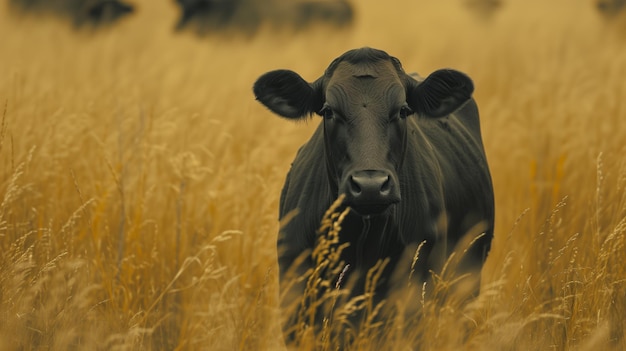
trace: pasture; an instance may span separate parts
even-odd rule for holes
[[[172,1],[135,1],[137,13],[104,31],[78,31],[52,18],[18,18],[0,6],[0,350],[272,350],[280,348],[276,250],[278,202],[282,181],[299,146],[309,138],[319,119],[297,124],[277,118],[255,101],[250,87],[261,73],[278,68],[293,69],[309,80],[316,79],[333,59],[348,49],[364,46],[379,48],[400,59],[406,70],[426,74],[447,66],[467,73],[474,80],[485,146],[496,193],[496,227],[494,244],[483,272],[482,296],[466,307],[442,299],[426,302],[414,334],[423,350],[626,350],[626,122],[626,32],[619,16],[608,21],[597,13],[591,0],[509,1],[489,20],[473,14],[458,1],[358,1],[354,26],[341,30],[323,27],[291,34],[264,27],[254,38],[234,32],[200,38],[172,31],[178,15]],[[407,350],[407,339],[365,335],[355,349]],[[454,283],[441,280],[440,292]]]

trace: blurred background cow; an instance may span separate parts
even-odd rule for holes
[[[482,20],[488,20],[492,19],[497,12],[501,9],[503,4],[503,0],[464,0],[464,6],[477,17]]]
[[[346,0],[228,0],[176,0],[181,12],[180,18],[176,26],[177,30],[188,29],[202,35],[221,30],[230,29],[238,29],[251,34],[264,24],[280,28],[303,29],[315,24],[325,24],[337,27],[343,27],[352,23],[354,16],[353,6]]]
[[[594,4],[599,16],[602,18],[604,27],[607,31],[608,35],[614,35],[623,40],[626,36],[626,0],[595,0]]]
[[[134,12],[134,6],[119,0],[9,0],[10,7],[17,13],[24,15],[38,14],[41,15],[55,15],[70,21],[77,28],[85,26],[89,26],[96,27],[104,25],[109,25]]]
[[[614,16],[623,11],[626,4],[626,0],[596,0],[596,6],[599,12],[603,15],[610,17]]]

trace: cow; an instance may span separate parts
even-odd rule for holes
[[[55,15],[70,21],[77,29],[85,26],[98,27],[109,25],[134,12],[134,6],[119,0],[11,0],[10,3],[12,8],[23,14],[32,13],[47,15]]]
[[[464,3],[465,7],[477,16],[480,20],[491,20],[494,16],[497,11],[501,9],[503,4],[503,0],[465,0]]]
[[[181,15],[175,27],[176,32],[189,29],[200,35],[204,35],[229,29],[236,29],[248,34],[253,34],[263,24],[268,24],[275,28],[300,29],[308,28],[316,24],[326,24],[336,27],[344,27],[352,22],[354,15],[353,7],[345,0],[228,0],[175,0],[179,7]]]
[[[88,23],[92,25],[97,26],[113,23],[119,19],[134,12],[134,6],[130,4],[117,0],[101,0],[97,1],[92,1],[92,3],[83,10],[82,16],[78,17],[76,22],[79,26],[84,23]]]
[[[468,294],[469,298],[479,293],[480,271],[490,249],[494,225],[494,195],[491,177],[482,141],[477,105],[473,97],[473,82],[467,75],[452,69],[437,70],[425,78],[405,73],[399,60],[380,50],[365,47],[348,51],[334,60],[317,80],[308,82],[292,70],[275,70],[261,75],[252,87],[256,99],[273,113],[291,120],[302,120],[313,114],[321,115],[321,122],[309,140],[299,150],[287,175],[280,197],[279,218],[284,222],[278,236],[278,259],[283,311],[289,311],[282,326],[288,343],[294,340],[298,313],[309,307],[301,304],[297,310],[291,308],[303,295],[308,282],[293,280],[316,268],[311,254],[319,240],[320,221],[331,204],[338,198],[343,198],[340,210],[348,209],[342,223],[337,245],[345,248],[340,253],[347,281],[351,281],[348,298],[364,294],[366,273],[381,260],[387,260],[373,295],[377,303],[391,296],[394,290],[408,281],[407,272],[420,284],[429,280],[431,272],[440,272],[445,262],[461,243],[470,243],[458,265],[457,274],[474,276]],[[316,316],[315,323],[318,332],[325,316]]]
[[[302,29],[307,28],[317,23],[324,23],[334,26],[338,28],[346,26],[352,23],[354,16],[354,10],[351,4],[346,0],[300,0],[292,2],[288,2],[275,9],[272,15],[275,22],[285,21],[289,25],[297,29]]]
[[[609,17],[609,18],[614,17],[620,13],[623,9],[626,4],[626,0],[596,0],[596,7],[599,12],[604,16]]]
[[[175,28],[179,31],[188,27],[194,27],[198,34],[205,34],[211,30],[215,30],[220,29],[226,26],[233,20],[237,10],[241,7],[242,0],[175,0],[181,9],[181,14]]]

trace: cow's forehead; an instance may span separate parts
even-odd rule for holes
[[[356,63],[344,62],[340,62],[335,69],[330,79],[330,83],[338,81],[343,81],[352,78],[370,78],[384,80],[399,80],[398,72],[393,64],[390,60],[377,60],[372,62],[362,62]]]
[[[345,110],[353,108],[356,106],[369,106],[372,108],[380,108],[385,109],[389,106],[401,103],[405,100],[404,88],[398,74],[397,70],[391,62],[386,60],[380,60],[373,63],[360,63],[356,64],[345,62],[339,64],[333,74],[328,83],[326,93],[326,97],[329,103]]]

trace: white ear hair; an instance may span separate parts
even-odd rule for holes
[[[407,75],[419,82],[421,82],[425,80],[425,78],[421,76],[416,72],[412,72]]]

